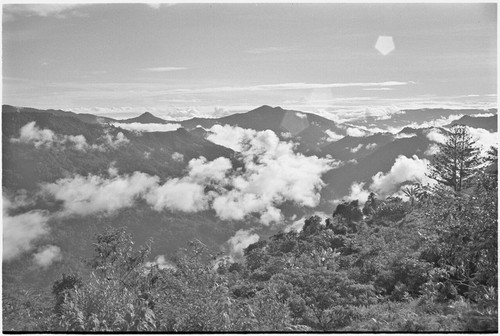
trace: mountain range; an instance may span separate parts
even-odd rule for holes
[[[239,229],[251,230],[264,237],[285,228],[300,218],[317,211],[329,214],[333,212],[335,205],[350,194],[353,183],[364,183],[367,187],[377,174],[387,174],[401,155],[411,159],[415,154],[419,160],[432,158],[431,147],[437,143],[430,134],[446,134],[446,127],[459,123],[491,132],[497,132],[497,116],[465,116],[444,127],[402,128],[399,132],[369,132],[358,125],[338,123],[315,114],[264,105],[249,112],[214,119],[198,118],[180,121],[162,119],[148,112],[131,119],[121,120],[60,110],[42,110],[2,105],[2,118],[4,218],[15,219],[24,214],[43,214],[48,218],[43,232],[21,246],[21,252],[13,259],[4,261],[4,283],[14,283],[23,277],[23,282],[39,285],[50,283],[59,272],[52,272],[51,266],[68,272],[77,268],[80,258],[86,256],[92,237],[106,225],[127,227],[140,244],[152,236],[155,241],[153,255],[171,255],[191,239],[198,238],[214,250],[225,248],[225,242]],[[194,188],[199,178],[209,174],[211,180],[202,185],[203,199],[190,199],[195,206],[198,201],[206,202],[194,211],[185,211],[170,207],[158,210],[152,201],[140,190],[111,211],[65,213],[67,205],[61,198],[62,189],[47,196],[47,192],[62,184],[81,189],[79,198],[100,191],[84,189],[90,186],[104,188],[140,178],[161,190],[171,185]],[[64,257],[56,263],[40,269],[33,264],[32,253],[48,245],[59,246]],[[126,128],[127,124],[158,125],[178,124],[179,128],[169,131],[136,131]],[[249,138],[239,144],[248,151],[222,143],[232,140],[237,132],[254,135],[260,142],[255,144]],[[250,209],[242,217],[224,216],[224,200],[228,209],[234,203]],[[265,198],[271,187],[278,190],[268,202],[268,206],[252,213],[251,205]],[[294,175],[303,169],[304,176],[314,182],[316,187],[304,191],[305,185],[296,183]],[[264,217],[275,213],[281,210],[282,222],[262,225]],[[102,202],[121,202],[124,196],[118,192]],[[214,125],[227,126],[231,136],[223,137]],[[264,181],[263,193],[249,191],[260,181]],[[242,189],[243,200],[232,200],[229,196]],[[17,208],[7,209],[5,199],[9,199],[8,204],[20,204]],[[313,193],[321,197],[314,203]],[[223,206],[214,210],[218,200]],[[286,171],[287,165],[296,170]],[[485,111],[474,110],[474,115]],[[265,153],[270,147],[274,152]]]

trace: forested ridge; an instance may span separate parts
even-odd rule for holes
[[[148,262],[154,240],[137,248],[126,228],[109,228],[95,237],[94,256],[86,260],[87,272],[83,274],[64,274],[44,293],[15,291],[3,292],[3,330],[115,332],[140,331],[202,332],[217,331],[392,331],[408,332],[429,331],[498,331],[497,227],[498,223],[498,165],[496,149],[492,148],[487,159],[480,159],[464,127],[456,126],[432,163],[436,184],[431,186],[415,185],[404,187],[405,198],[397,197],[380,198],[372,193],[362,207],[358,200],[344,202],[336,206],[329,218],[312,217],[306,220],[301,231],[280,232],[268,238],[249,245],[239,259],[211,252],[200,240],[194,240],[166,265]]]

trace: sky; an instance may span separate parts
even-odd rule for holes
[[[52,108],[119,118],[134,117],[146,111],[167,119],[184,119],[195,116],[215,117],[237,112],[245,112],[264,104],[332,116],[337,112],[432,107],[467,108],[489,108],[497,106],[497,3],[341,4],[337,3],[227,4],[94,4],[80,5],[60,4],[12,4],[3,6],[2,34],[3,46],[3,104],[47,109]],[[393,42],[394,49],[376,48],[379,37],[383,41]]]

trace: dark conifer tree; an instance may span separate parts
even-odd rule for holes
[[[447,141],[443,144],[439,144],[439,152],[434,157],[430,165],[431,172],[429,176],[444,185],[453,188],[454,191],[459,192],[465,187],[467,182],[474,174],[481,162],[479,155],[479,149],[476,145],[475,141],[468,130],[467,126],[463,125],[456,125],[451,128]]]

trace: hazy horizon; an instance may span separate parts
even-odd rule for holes
[[[495,108],[497,96],[496,4],[300,4],[73,4],[3,5],[3,104],[46,109],[50,108],[90,113],[119,119],[136,116],[147,111],[163,118],[184,119],[196,116],[217,117],[251,110],[264,104],[315,113],[333,120],[338,113],[376,113],[401,109],[432,107],[455,108]],[[380,36],[393,40],[395,49],[383,52],[375,47]]]

